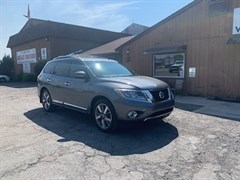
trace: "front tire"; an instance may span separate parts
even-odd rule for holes
[[[42,105],[45,111],[49,112],[53,111],[54,107],[53,108],[54,104],[53,106],[52,101],[50,94],[47,90],[43,90],[42,95],[41,93],[41,97]]]
[[[95,104],[93,110],[93,114],[92,114],[95,121],[97,125],[97,126],[101,131],[106,132],[112,132],[116,129],[117,123],[116,113],[114,108],[113,106],[108,100],[104,99],[99,99]]]

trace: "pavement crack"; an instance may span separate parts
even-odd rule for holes
[[[36,161],[29,163],[24,163],[18,166],[13,169],[11,169],[1,173],[0,175],[0,179],[4,177],[11,176],[13,176],[29,169],[34,167],[38,164],[39,164],[42,158],[43,157],[38,157]]]

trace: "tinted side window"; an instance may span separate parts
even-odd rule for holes
[[[48,74],[52,74],[55,66],[56,64],[56,62],[49,62],[45,67],[43,71],[43,72]]]
[[[68,77],[69,73],[70,66],[71,64],[71,60],[66,60],[58,62],[55,68],[54,73],[55,75]]]
[[[78,71],[85,71],[86,73],[83,63],[77,61],[73,61],[71,65],[69,76],[69,77],[74,78],[76,77],[75,73]]]

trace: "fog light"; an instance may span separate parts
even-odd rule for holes
[[[130,111],[127,116],[128,116],[128,118],[134,119],[135,118],[139,115],[138,114],[136,111]]]

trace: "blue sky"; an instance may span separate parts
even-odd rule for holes
[[[152,26],[181,8],[193,1],[194,0],[67,0],[4,0],[0,0],[0,37],[1,41],[0,48],[0,58],[2,58],[4,54],[10,54],[10,49],[6,48],[7,43],[10,36],[18,33],[27,21],[23,14],[27,14],[27,8],[29,3],[31,16],[33,18],[48,20],[83,26],[113,31],[120,32],[133,22],[147,26]]]

